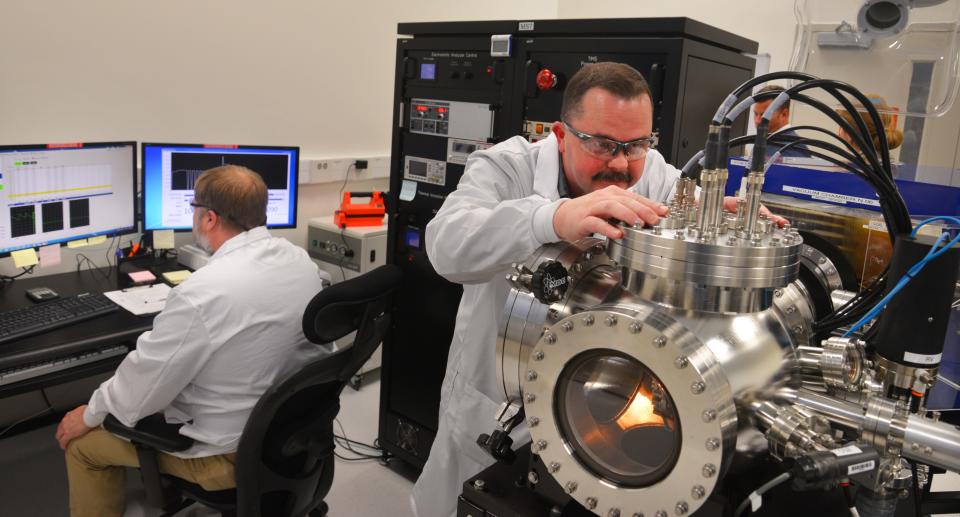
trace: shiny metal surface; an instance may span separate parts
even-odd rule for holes
[[[955,472],[960,471],[960,444],[958,428],[944,422],[936,421],[916,415],[910,415],[907,419],[903,440],[902,452],[905,457]]]

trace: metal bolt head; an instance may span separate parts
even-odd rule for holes
[[[544,359],[545,355],[543,351],[537,350],[539,351],[535,351],[533,355],[533,359],[536,361],[541,361]]]
[[[615,326],[617,323],[617,317],[613,315],[608,315],[605,319],[605,324],[608,326]]]
[[[478,479],[473,482],[473,488],[479,491],[483,491],[485,487],[485,483],[482,479]]]
[[[642,329],[642,324],[638,322],[635,321],[629,325],[629,329],[628,330],[632,333],[639,333]]]
[[[705,444],[708,451],[713,451],[719,448],[720,444],[720,440],[716,437],[707,439]]]
[[[542,451],[546,449],[548,444],[546,441],[541,439],[534,443],[534,448],[537,452]]]
[[[535,401],[537,396],[533,393],[527,393],[525,396],[525,400],[527,403],[531,403]]]
[[[544,336],[545,341],[549,344],[555,344],[557,340],[557,339],[556,335],[550,332],[547,332]]]
[[[655,513],[655,517],[668,517],[668,516],[667,512],[663,510],[660,510]]]
[[[931,447],[929,446],[925,446],[923,449],[923,453],[926,455],[932,455],[933,451]]]
[[[588,252],[583,255],[585,261],[589,261],[592,260],[593,256],[593,254],[589,252]]]
[[[796,306],[791,305],[786,308],[785,311],[788,314],[792,314],[797,311]]]
[[[552,308],[548,310],[548,318],[552,320],[555,320],[559,318],[559,311],[555,309]]]
[[[777,298],[779,298],[783,296],[783,290],[781,289],[776,289],[774,292],[774,296]]]
[[[571,494],[575,492],[578,486],[576,482],[572,481],[570,481],[565,484],[564,488],[567,493]]]
[[[589,497],[585,499],[585,504],[587,508],[592,510],[592,509],[596,508],[598,500],[594,497]]]
[[[680,356],[675,359],[674,364],[676,368],[681,369],[686,368],[689,364],[689,359],[685,356]]]
[[[550,472],[554,473],[558,472],[561,466],[561,464],[557,462],[551,462],[548,467]]]
[[[675,507],[675,511],[677,515],[682,515],[686,514],[689,510],[689,507],[686,502],[682,501],[681,501],[677,503]]]
[[[528,381],[533,381],[537,380],[538,376],[537,372],[532,370],[531,370],[527,372],[526,377]]]
[[[612,508],[607,512],[607,517],[620,517],[620,510],[617,508]]]
[[[532,417],[528,419],[528,425],[531,427],[535,427],[540,424],[539,423],[540,421],[538,417]]]
[[[691,494],[694,499],[698,500],[704,497],[706,493],[705,488],[700,485],[696,485],[691,489]]]
[[[592,314],[588,314],[583,317],[582,321],[583,321],[584,325],[589,326],[593,325],[595,321],[595,319],[593,315]]]
[[[715,465],[711,464],[707,464],[703,466],[702,472],[703,476],[707,478],[713,477],[716,473],[716,469]]]
[[[819,263],[817,264],[825,264],[826,262],[826,258],[824,257],[820,257],[817,262]]]
[[[691,392],[695,394],[699,394],[703,393],[706,387],[702,381],[696,381],[691,384]]]
[[[527,475],[527,479],[531,484],[535,485],[539,483],[539,474],[534,470],[530,470]]]
[[[571,271],[574,273],[578,273],[582,272],[583,267],[581,263],[576,263],[571,267]]]
[[[635,512],[632,517],[645,517],[643,513],[641,512]]]
[[[569,331],[573,330],[574,326],[573,322],[571,321],[565,321],[561,326],[565,332],[569,332]]]
[[[656,348],[662,348],[666,345],[667,341],[667,340],[665,336],[659,336],[655,339],[654,339],[653,343]]]
[[[705,423],[709,423],[715,420],[717,415],[716,411],[712,409],[709,409],[702,412],[702,418]]]

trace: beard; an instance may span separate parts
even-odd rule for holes
[[[630,173],[610,171],[602,171],[592,177],[592,182],[607,182],[624,183],[629,186],[631,179]]]
[[[192,234],[195,244],[201,249],[208,254],[213,254],[212,247],[208,239],[194,228],[192,230]]]

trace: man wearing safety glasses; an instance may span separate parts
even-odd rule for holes
[[[607,221],[654,224],[668,211],[664,204],[681,172],[668,164],[655,149],[657,139],[652,127],[653,111],[649,87],[639,72],[622,63],[587,64],[571,78],[564,93],[561,120],[553,124],[551,136],[532,145],[520,136],[469,156],[463,178],[426,229],[427,253],[436,270],[448,280],[465,284],[442,390],[439,428],[427,464],[414,489],[413,506],[419,517],[454,515],[456,499],[465,480],[491,464],[493,460],[475,443],[479,434],[490,431],[503,396],[497,382],[495,361],[498,320],[510,288],[504,278],[512,263],[522,262],[543,244],[564,240],[571,241],[597,233],[612,238],[622,238],[622,231]],[[517,446],[530,440],[525,426],[511,433]]]

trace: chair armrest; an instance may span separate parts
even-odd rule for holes
[[[104,429],[116,435],[129,440],[136,445],[144,445],[163,452],[180,452],[189,448],[194,444],[194,439],[178,434],[182,424],[172,424],[165,422],[163,415],[155,414],[142,419],[132,428],[124,425],[112,415],[108,415],[103,423]]]

